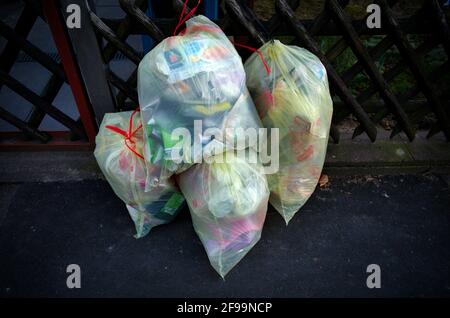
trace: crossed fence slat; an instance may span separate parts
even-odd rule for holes
[[[0,64],[0,88],[4,85],[22,97],[34,106],[29,116],[28,120],[22,120],[2,107],[0,107],[0,117],[17,128],[24,132],[25,136],[31,139],[36,139],[44,143],[52,140],[49,134],[38,129],[43,119],[47,115],[58,121],[67,127],[72,133],[72,137],[76,139],[85,138],[85,133],[81,124],[69,117],[52,104],[62,86],[66,81],[65,73],[61,65],[40,49],[26,39],[39,16],[42,18],[42,12],[38,9],[38,4],[34,1],[26,1],[21,13],[14,28],[10,27],[4,23],[0,21],[0,35],[8,41],[6,46],[1,55]],[[33,91],[11,76],[9,74],[20,52],[22,51],[39,63],[51,73],[51,76],[40,94]]]
[[[376,2],[381,6],[383,21],[381,29],[367,29],[365,22],[368,15],[361,19],[352,19],[344,10],[349,0],[327,0],[323,8],[315,19],[301,20],[296,17],[294,11],[301,5],[301,1],[275,0],[276,12],[268,21],[262,21],[244,1],[234,0],[223,0],[224,5],[221,17],[217,22],[229,35],[239,36],[238,40],[245,39],[258,46],[280,35],[294,35],[294,43],[306,48],[319,57],[327,70],[332,94],[337,96],[330,135],[336,143],[340,138],[339,123],[352,113],[359,125],[353,130],[353,138],[365,132],[372,141],[376,140],[378,123],[391,113],[397,122],[392,131],[391,138],[403,131],[410,140],[414,139],[416,127],[426,115],[433,113],[438,121],[428,130],[429,137],[440,131],[450,140],[450,124],[448,114],[448,92],[438,90],[433,80],[447,79],[450,48],[450,34],[446,14],[439,0],[430,0],[412,16],[400,19],[395,17],[391,9],[399,0],[381,0]],[[0,84],[5,83],[19,91],[38,104],[26,123],[2,109],[0,117],[20,128],[28,135],[43,141],[48,140],[46,133],[36,130],[46,113],[56,116],[66,124],[75,134],[82,135],[83,131],[79,123],[69,121],[54,110],[52,102],[66,79],[62,66],[26,41],[26,36],[41,12],[31,9],[32,0],[27,0],[27,5],[14,30],[0,22],[0,34],[8,39],[7,49],[2,52]],[[150,36],[156,44],[171,34],[183,4],[183,0],[173,0],[174,19],[163,19],[151,18],[146,15],[147,0],[119,0],[120,6],[125,13],[124,19],[103,19],[89,9],[89,18],[98,37],[107,42],[104,46],[99,42],[101,62],[105,64],[104,80],[117,90],[114,100],[116,110],[134,108],[138,102],[136,87],[137,81],[137,70],[142,54],[125,42],[132,34],[144,34]],[[35,96],[13,81],[8,74],[20,49],[38,61],[53,74],[41,94]],[[448,59],[440,68],[429,71],[424,68],[422,58],[439,44],[443,47]],[[132,63],[134,68],[129,76],[123,79],[110,69],[109,64],[119,52]],[[401,94],[394,93],[389,84],[404,72],[410,72],[417,83]],[[395,45],[400,55],[400,59],[384,72],[377,67],[377,61]],[[351,49],[357,60],[340,75],[334,65],[347,49]],[[351,82],[362,72],[369,83],[365,89],[356,93],[351,90]],[[330,35],[339,37],[326,52],[322,52],[316,37]],[[405,35],[414,33],[430,35],[417,48],[413,47]],[[374,35],[385,36],[370,49],[362,43]],[[426,19],[434,23],[425,23],[418,28],[414,19]],[[422,92],[426,100],[412,100]],[[374,101],[374,94],[379,94],[382,102]],[[244,57],[250,53],[238,50]]]
[[[327,70],[330,81],[338,96],[348,105],[352,108],[353,112],[356,117],[364,127],[367,134],[372,141],[375,141],[377,133],[376,127],[374,125],[371,121],[367,113],[363,110],[362,106],[358,103],[350,91],[337,72],[325,56],[320,50],[318,46],[300,21],[295,16],[292,10],[286,2],[285,0],[277,0],[276,5],[277,10],[285,17],[292,28],[295,36],[298,37],[302,44],[315,55],[319,57]]]
[[[380,73],[378,69],[360,40],[357,33],[350,23],[349,19],[335,0],[329,0],[327,3],[334,17],[339,23],[343,30],[344,34],[347,38],[353,51],[363,66],[366,72],[372,80],[377,89],[384,100],[386,104],[397,117],[403,127],[403,129],[410,140],[413,140],[415,133],[409,121],[408,117],[395,96],[389,88],[387,82]],[[358,102],[362,102],[358,99],[357,97]]]
[[[430,82],[426,79],[425,72],[418,57],[404,34],[399,27],[397,20],[393,15],[392,11],[385,0],[379,0],[378,2],[382,10],[382,15],[385,19],[384,20],[387,24],[396,45],[421,88],[424,94],[427,98],[431,106],[437,115],[437,119],[440,123],[443,131],[447,138],[450,139],[450,123],[446,112]]]
[[[349,19],[342,9],[335,0],[329,0],[327,4],[335,19],[343,29],[344,35],[347,39],[353,51],[359,60],[366,72],[372,80],[374,84],[377,88],[385,102],[398,118],[402,125],[405,132],[410,140],[413,140],[415,135],[408,118],[395,96],[390,90],[387,83],[378,70],[378,69],[360,40],[357,33],[350,23]],[[361,103],[361,99],[357,98],[357,102]]]
[[[80,136],[85,135],[83,130],[78,123],[60,110],[37,94],[29,89],[24,85],[3,71],[0,71],[0,83],[7,86],[12,90],[49,115],[55,119]]]
[[[339,131],[335,125],[346,116],[353,114],[360,124],[354,131],[354,137],[365,131],[372,141],[375,141],[377,132],[375,124],[392,112],[399,123],[391,135],[403,131],[411,141],[415,135],[415,126],[403,105],[409,103],[405,96],[413,97],[419,93],[396,96],[389,87],[389,82],[404,71],[411,68],[416,78],[425,89],[426,97],[436,114],[446,114],[436,93],[430,84],[423,85],[427,80],[424,73],[414,69],[418,64],[413,54],[424,54],[435,46],[437,41],[427,40],[414,51],[410,45],[399,42],[399,32],[392,32],[392,26],[388,23],[384,28],[385,37],[374,47],[369,50],[365,48],[360,37],[370,37],[371,32],[365,26],[365,19],[351,20],[343,10],[349,1],[345,0],[329,0],[315,20],[304,23],[296,18],[293,11],[300,5],[300,1],[289,1],[279,0],[275,2],[276,14],[267,21],[260,21],[253,11],[241,1],[233,0],[225,0],[226,15],[218,22],[226,31],[235,34],[247,35],[256,45],[261,45],[277,34],[278,30],[282,29],[289,34],[293,34],[300,43],[319,57],[327,69],[332,90],[344,103],[344,109],[336,109],[331,134],[335,141],[340,140]],[[168,22],[161,23],[147,17],[141,9],[139,1],[121,0],[120,5],[127,14],[123,21],[128,21],[131,17],[135,23],[128,23],[130,33],[136,32],[148,34],[158,42],[166,36],[161,30],[168,30]],[[139,58],[125,45],[118,41],[123,39],[124,33],[120,36],[112,34],[112,30],[105,28],[106,23],[94,17],[93,21],[100,32],[113,46],[131,59],[136,64]],[[404,45],[398,49],[407,57],[382,74],[374,62],[393,46]],[[319,34],[330,32],[330,25],[334,28],[339,27],[343,36],[324,55],[313,37]],[[136,69],[125,82],[116,76],[108,76],[109,81],[123,94],[135,102],[136,98],[134,87],[136,83]],[[342,74],[338,74],[332,64],[349,46],[359,60]],[[355,96],[347,84],[363,70],[371,81],[369,87]],[[385,103],[371,118],[365,109],[365,105],[375,93],[379,93]],[[409,30],[412,26],[409,20],[395,21],[397,27]],[[440,23],[446,25],[446,20],[438,3],[434,0],[438,9],[436,13],[440,18]],[[173,0],[174,11],[179,12],[183,4],[182,0]],[[397,4],[397,0],[384,1],[383,10]],[[415,18],[423,16],[424,8],[416,12]],[[360,35],[361,30],[365,31],[367,35]],[[123,104],[125,97],[119,103]],[[417,88],[410,92],[416,92]],[[445,115],[441,121],[445,120]]]
[[[13,30],[9,30],[11,29],[3,23],[0,24],[0,34],[9,40],[0,57],[0,69],[6,73],[10,72],[14,63],[17,58],[20,51],[20,41],[14,41],[16,39],[22,39],[28,35],[32,28],[37,18],[37,16],[34,11],[27,6],[25,6]],[[28,126],[27,122],[23,121],[4,109],[1,109],[0,117],[14,126],[20,129],[30,138],[34,137],[44,142],[48,141],[50,138],[45,132],[41,132]],[[0,88],[3,86],[0,82]],[[10,36],[12,32],[13,36]],[[12,41],[9,41],[11,37]]]
[[[436,26],[439,35],[442,41],[443,46],[448,58],[450,58],[450,29],[446,18],[444,13],[441,8],[437,0],[431,0],[430,3],[431,10]],[[439,123],[435,123],[431,128],[428,134],[429,138],[430,137],[437,133],[441,130]],[[447,104],[447,115],[449,108]]]
[[[63,85],[65,80],[58,75],[52,74],[50,79],[43,90],[41,97],[47,102],[51,103],[55,99]],[[29,118],[28,123],[29,126],[34,129],[37,129],[42,122],[46,114],[40,107],[36,107],[32,112]]]
[[[39,61],[41,65],[48,69],[53,74],[50,80],[47,84],[42,94],[42,98],[48,102],[53,101],[65,81],[66,81],[64,71],[60,64],[57,63],[49,56],[32,44],[24,37],[8,26],[0,21],[0,34],[6,38],[11,43],[31,57],[35,60]],[[37,131],[37,128],[40,124],[45,116],[45,112],[40,107],[34,107],[27,124],[5,110],[3,110],[3,114],[8,114],[6,120],[15,126],[25,131],[28,136],[35,136],[42,141],[47,142],[50,138],[46,133]],[[32,129],[23,129],[23,127],[28,127]],[[10,67],[3,68],[7,71]],[[35,19],[31,19],[32,22]],[[11,120],[14,116],[15,118]]]

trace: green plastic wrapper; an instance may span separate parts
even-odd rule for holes
[[[168,183],[163,186],[155,187],[149,192],[145,192],[145,186],[147,170],[142,154],[143,140],[143,131],[140,127],[140,113],[126,112],[105,114],[96,139],[95,157],[106,179],[118,197],[125,203],[136,229],[136,238],[144,237],[155,226],[170,222],[178,212],[184,203],[184,198],[172,183]],[[124,136],[130,132],[131,138]]]
[[[247,155],[239,155],[232,151],[225,153],[226,159],[216,163],[217,155],[210,159],[214,162],[198,164],[192,167],[178,176],[178,183],[182,192],[185,197],[189,207],[195,231],[202,242],[212,266],[222,278],[245,256],[260,239],[263,226],[266,215],[269,196],[267,181],[262,167],[257,160],[249,160],[251,155],[257,158],[253,150],[248,149],[244,151]]]
[[[259,55],[255,53],[251,55],[244,65],[247,77],[247,86],[252,96],[264,128],[279,128],[279,163],[280,167],[278,172],[267,176],[271,193],[270,202],[288,223],[294,215],[305,203],[314,191],[321,174],[326,152],[332,115],[332,100],[330,95],[326,70],[318,58],[308,51],[302,48],[283,44],[276,39],[267,43],[259,49],[263,58],[270,69],[270,73],[267,72]]]

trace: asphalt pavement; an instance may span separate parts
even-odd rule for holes
[[[350,297],[413,297],[450,296],[450,190],[447,175],[424,174],[426,175],[393,176],[331,177],[328,187],[319,188],[286,228],[281,216],[269,209],[261,240],[245,258],[222,280],[209,264],[206,254],[193,229],[188,208],[180,213],[173,223],[154,228],[147,237],[138,240],[133,237],[134,228],[124,206],[104,180],[2,183],[0,189],[0,296],[13,297],[31,296],[36,297]],[[69,289],[65,283],[69,274],[65,271],[70,264],[79,264],[81,275],[81,289]],[[371,264],[379,264],[381,288],[368,288],[366,282],[368,276],[367,267]]]

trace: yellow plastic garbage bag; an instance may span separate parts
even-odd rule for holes
[[[259,240],[266,215],[269,193],[267,182],[262,166],[255,160],[251,161],[247,158],[232,151],[224,154],[225,158],[220,155],[210,158],[213,162],[199,164],[192,167],[178,176],[178,184],[189,206],[195,231],[202,242],[212,265],[222,278],[242,259]],[[251,150],[243,151],[251,154],[256,158],[256,154]]]
[[[144,157],[151,165],[156,164],[163,169],[148,174],[147,190],[152,186],[161,183],[173,174],[182,172],[195,163],[201,162],[203,157],[218,153],[217,149],[221,146],[223,152],[227,149],[238,149],[237,144],[241,135],[226,128],[259,128],[261,124],[245,84],[245,73],[241,59],[234,47],[220,28],[206,17],[200,15],[188,20],[184,34],[170,37],[161,42],[144,57],[138,67],[138,93],[145,136]],[[179,146],[186,139],[171,135],[178,127],[186,130],[190,137],[189,146],[183,149]],[[210,135],[206,132],[209,128],[218,130],[221,134]],[[173,152],[183,159],[181,163],[174,160]],[[194,150],[194,142],[198,143],[200,151]]]
[[[131,217],[135,224],[137,238],[143,237],[155,226],[170,222],[175,216],[184,202],[184,198],[174,185],[169,183],[163,186],[153,188],[151,192],[144,192],[147,171],[142,153],[143,139],[143,132],[139,112],[130,112],[106,113],[103,119],[96,140],[96,147],[94,153],[96,159],[105,177],[118,197],[125,203]]]
[[[278,172],[267,176],[271,193],[270,202],[284,218],[287,223],[303,205],[314,191],[321,173],[325,157],[332,115],[332,100],[330,95],[326,70],[318,58],[308,51],[300,47],[284,45],[277,39],[264,44],[259,50],[270,70],[268,75],[260,57],[255,53],[248,59],[244,65],[247,77],[247,86],[252,96],[264,128],[279,128],[279,162],[280,168]]]

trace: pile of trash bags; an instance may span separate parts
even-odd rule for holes
[[[143,237],[155,226],[169,222],[188,204],[194,228],[204,247],[213,268],[223,277],[251,250],[261,237],[269,201],[288,222],[313,192],[321,172],[325,154],[332,112],[332,104],[325,70],[318,58],[302,48],[285,45],[276,40],[267,43],[250,57],[244,66],[234,46],[220,28],[201,14],[188,20],[183,34],[170,37],[161,42],[143,58],[138,69],[139,110],[105,114],[96,139],[95,157],[105,177],[118,197],[124,202],[135,225],[137,238]],[[260,141],[256,142],[241,131],[262,128],[279,129],[279,171],[267,175],[264,162],[259,159]]]

